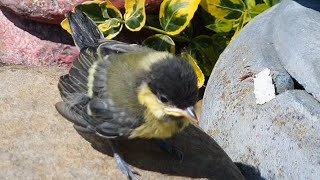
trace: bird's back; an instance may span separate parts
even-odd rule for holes
[[[117,68],[122,68],[129,65],[113,60],[120,54],[124,54],[130,51],[140,51],[141,47],[137,45],[130,45],[116,41],[102,39],[103,36],[94,23],[82,13],[76,10],[76,13],[68,15],[68,19],[71,27],[73,37],[76,45],[81,49],[79,56],[72,66],[68,74],[61,77],[58,86],[63,102],[57,103],[56,108],[63,116],[74,123],[78,129],[92,133],[96,133],[108,137],[115,137],[128,136],[132,130],[141,124],[143,112],[141,106],[131,106],[128,108],[125,103],[120,103],[110,95],[109,90],[118,88],[117,90],[131,95],[134,91],[134,87],[128,82],[129,78],[133,78],[131,72],[125,73],[126,67],[122,70]],[[116,81],[114,80],[119,72],[124,73],[122,77]],[[130,101],[136,104],[134,97]],[[131,107],[135,110],[128,111]],[[134,114],[130,112],[140,112]],[[111,72],[115,72],[118,71],[118,73],[110,73]],[[115,84],[109,82],[116,82]]]

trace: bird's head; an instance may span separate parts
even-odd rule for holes
[[[194,109],[198,96],[197,76],[191,64],[187,61],[177,57],[167,57],[169,58],[160,61],[151,65],[150,70],[145,76],[146,76],[145,80],[143,81],[138,89],[138,98],[139,102],[147,108],[149,113],[150,113],[158,119],[166,121],[171,121],[178,120],[187,119],[191,121],[196,121],[197,119]]]

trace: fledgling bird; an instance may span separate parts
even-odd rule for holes
[[[87,133],[95,134],[109,139],[117,163],[120,169],[130,179],[136,179],[135,172],[120,156],[115,143],[120,139],[145,138],[153,138],[163,140],[171,137],[185,128],[192,120],[196,120],[196,115],[194,109],[198,96],[197,77],[192,65],[187,61],[166,52],[159,52],[149,48],[133,44],[128,44],[112,40],[106,40],[101,32],[92,20],[79,10],[67,15],[75,44],[80,48],[80,54],[67,75],[61,76],[58,86],[63,101],[56,104],[56,108],[59,113],[74,124],[75,129]],[[173,148],[164,143],[164,147],[173,152]]]

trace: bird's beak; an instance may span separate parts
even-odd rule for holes
[[[168,115],[177,116],[182,116],[186,118],[195,123],[198,123],[198,120],[196,115],[195,110],[193,106],[192,106],[190,107],[189,107],[185,109],[181,109],[173,107],[167,108],[165,110]]]
[[[197,122],[198,118],[197,120],[197,115],[196,115],[194,107],[192,106],[193,107],[189,107],[184,110],[185,113],[189,116],[191,117],[189,118],[195,119]]]

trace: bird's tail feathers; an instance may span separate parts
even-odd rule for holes
[[[100,40],[104,38],[104,37],[103,33],[99,30],[97,26],[92,19],[91,19],[81,11],[76,9],[75,12],[71,12],[67,14],[67,18],[69,22],[72,34],[73,39],[75,43],[79,48],[80,50],[86,47],[92,47],[98,44]]]

